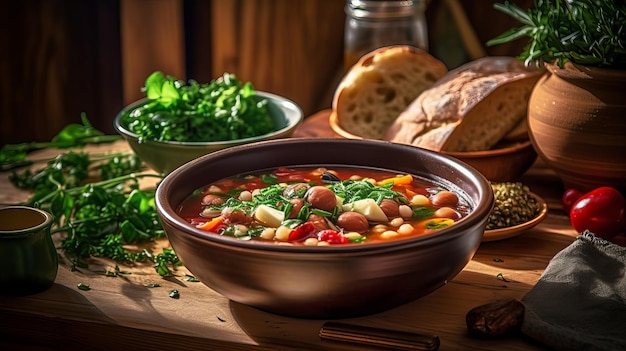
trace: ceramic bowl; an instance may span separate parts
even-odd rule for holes
[[[537,158],[537,154],[530,140],[522,140],[514,142],[504,143],[497,145],[492,149],[483,151],[465,152],[451,152],[441,151],[440,153],[456,158],[466,163],[475,168],[480,172],[488,179],[493,182],[504,182],[516,180],[530,168]],[[342,127],[334,114],[330,114],[329,123],[333,131],[338,135],[344,138],[353,139],[363,139],[361,136],[350,133]]]
[[[483,151],[465,152],[442,152],[442,153],[456,158],[466,163],[475,168],[480,172],[488,179],[493,182],[506,182],[516,180],[530,168],[537,158],[537,154],[530,140],[524,141],[497,145],[495,148]]]
[[[439,288],[455,277],[471,259],[478,248],[494,201],[492,188],[487,179],[475,170],[453,158],[411,146],[371,140],[320,139],[289,138],[245,145],[215,152],[190,162],[167,175],[157,189],[156,207],[171,245],[189,271],[204,284],[233,301],[278,314],[306,318],[339,318],[380,312],[415,300]],[[370,245],[341,245],[322,247],[271,245],[253,240],[245,241],[208,232],[193,227],[177,214],[177,208],[194,190],[225,177],[262,170],[295,165],[323,166],[340,165],[383,168],[422,177],[459,193],[472,208],[471,213],[453,226],[429,235]]]
[[[20,205],[13,206],[0,206],[0,264],[3,268],[0,272],[0,295],[27,295],[42,291],[50,287],[56,279],[58,266],[58,256],[50,234],[50,229],[53,222],[53,216],[47,212],[39,209]]]
[[[127,106],[118,113],[114,121],[114,128],[129,144],[132,149],[146,164],[157,172],[166,174],[185,163],[196,158],[218,150],[238,145],[267,140],[290,137],[303,119],[303,113],[300,107],[292,101],[280,96],[265,92],[256,91],[259,98],[267,99],[270,112],[278,127],[276,131],[255,137],[234,140],[211,142],[175,142],[145,141],[139,142],[138,135],[128,130],[124,124],[123,115],[130,110],[144,104],[147,100],[143,99]]]

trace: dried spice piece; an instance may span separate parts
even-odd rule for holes
[[[512,299],[500,300],[494,301],[474,308],[467,313],[466,318],[467,329],[473,336],[485,338],[494,338],[517,332],[520,330],[523,320],[525,307],[519,300],[511,298]]]
[[[491,183],[494,194],[494,207],[489,217],[486,229],[490,230],[509,227],[521,224],[533,219],[537,216],[541,209],[539,204],[532,195],[528,187],[519,182],[506,182],[502,183]]]
[[[505,282],[510,282],[510,280],[506,279],[502,273],[498,273],[496,277],[496,278]]]

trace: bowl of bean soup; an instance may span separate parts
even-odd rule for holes
[[[156,206],[172,247],[190,272],[204,284],[233,301],[273,313],[300,318],[342,318],[381,312],[413,301],[434,291],[455,277],[471,259],[480,244],[494,200],[490,182],[475,169],[454,158],[412,146],[374,140],[289,138],[255,143],[214,152],[186,164],[167,175],[157,189]]]

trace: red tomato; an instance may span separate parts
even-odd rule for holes
[[[312,222],[306,222],[301,225],[297,227],[290,232],[288,237],[288,241],[303,241],[310,237],[314,237],[317,232],[317,230]]]
[[[575,230],[580,233],[585,230],[589,230],[597,236],[604,238],[609,238],[622,232],[626,227],[626,200],[622,194],[617,190],[611,187],[599,187],[585,194],[576,201],[573,205],[570,212],[570,221]]]
[[[564,191],[564,192],[562,196],[562,205],[565,212],[569,214],[570,211],[573,205],[583,194],[580,190],[573,188],[569,188]]]
[[[334,230],[328,229],[329,230],[324,230],[318,233],[318,240],[321,241],[325,241],[331,244],[349,244],[350,242],[348,238],[344,236],[340,233]]]

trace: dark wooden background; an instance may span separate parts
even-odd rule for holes
[[[334,89],[342,75],[344,11],[345,0],[27,0],[2,2],[0,8],[0,144],[48,140],[67,124],[80,122],[80,114],[84,112],[95,127],[107,133],[114,133],[112,123],[115,114],[125,105],[142,97],[141,88],[146,77],[156,69],[179,78],[207,82],[227,72],[234,73],[242,80],[252,82],[258,90],[271,92],[288,97],[298,103],[307,115],[329,107]],[[456,1],[431,0],[427,9],[431,53],[441,59],[451,68],[478,55],[462,45],[463,26],[450,19],[451,4],[462,8],[480,44],[518,23],[492,9],[493,0]],[[518,54],[521,46],[517,44],[490,48],[480,47],[484,54]]]

